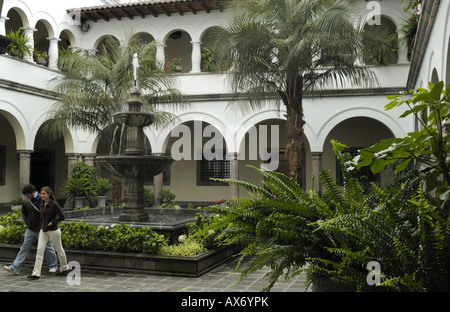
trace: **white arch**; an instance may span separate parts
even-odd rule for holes
[[[233,137],[233,133],[230,132],[230,127],[228,126],[215,116],[211,114],[205,112],[197,111],[192,111],[190,112],[184,113],[178,116],[179,122],[178,124],[182,124],[191,121],[201,121],[209,124],[213,126],[220,132],[224,139],[228,150],[234,145],[231,139]],[[167,127],[155,134],[156,141],[154,147],[153,152],[161,153],[165,152],[170,136],[171,132],[175,127]]]
[[[385,112],[374,108],[366,107],[354,107],[337,112],[333,115],[324,122],[319,129],[316,140],[314,142],[310,142],[311,151],[323,151],[323,147],[326,139],[329,133],[340,123],[348,119],[356,117],[364,117],[371,118],[377,120],[387,127],[392,133],[396,137],[402,137],[406,136],[407,132],[402,127],[395,117],[389,115]]]
[[[266,120],[272,119],[287,120],[284,116],[286,114],[286,110],[282,109],[279,111],[275,109],[270,109],[258,112],[252,115],[247,118],[238,126],[234,132],[234,141],[236,144],[234,152],[237,152],[247,133],[251,127],[257,124]],[[305,123],[303,131],[306,138],[309,144],[311,144],[311,140],[315,141],[315,136],[314,131],[308,123]]]
[[[34,28],[38,22],[41,21],[46,27],[46,29],[50,38],[55,37],[57,27],[56,24],[57,24],[53,17],[48,13],[46,12],[40,11],[33,15],[33,17],[31,21],[30,22],[30,26],[31,24]]]
[[[34,146],[34,142],[35,140],[40,127],[47,121],[49,120],[48,117],[48,112],[43,112],[35,118],[31,125],[30,130],[30,136],[32,143],[31,141],[32,146]],[[65,146],[65,153],[72,153],[74,150],[74,144],[73,135],[71,131],[70,131],[67,127],[63,133],[63,137]]]
[[[441,56],[438,54],[440,53],[435,50],[437,49],[433,49],[430,55],[428,60],[427,77],[428,81],[432,80],[433,71],[435,68],[439,78],[440,79],[442,80],[442,63],[438,61],[441,60]],[[428,83],[426,84],[427,88],[428,88]]]
[[[22,1],[9,1],[7,2],[5,1],[3,8],[4,15],[6,16],[8,12],[12,9],[20,9],[15,11],[20,15],[24,27],[29,27],[30,25],[30,21],[32,16],[32,12],[27,4],[26,4]]]
[[[60,38],[62,33],[64,32],[68,35],[71,47],[77,47],[77,43],[80,42],[76,39],[79,37],[77,31],[79,31],[80,30],[75,30],[66,23],[62,24],[64,25],[60,25],[60,26],[56,32],[56,37],[59,38]]]
[[[0,113],[8,120],[12,127],[14,131],[16,139],[16,148],[19,150],[33,150],[33,142],[31,142],[29,134],[29,125],[26,119],[21,110],[11,103],[6,101],[0,100]]]

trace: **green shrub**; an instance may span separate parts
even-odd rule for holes
[[[166,245],[161,247],[160,254],[164,255],[177,256],[195,256],[201,253],[206,251],[206,248],[200,242],[195,239],[191,237],[187,237],[181,242],[177,244],[171,245]]]
[[[149,227],[134,228],[130,227],[126,224],[122,224],[107,226],[100,226],[90,225],[85,222],[73,222],[61,224],[63,246],[68,249],[96,250],[105,251],[130,252],[157,254],[160,248],[166,244],[163,235],[159,235]]]
[[[220,216],[219,215],[211,214],[197,213],[195,217],[195,221],[187,224],[189,236],[197,240],[208,249],[212,249],[221,245],[222,241],[219,237],[221,230],[216,226],[212,226]]]
[[[171,204],[173,200],[174,200],[176,196],[168,189],[162,189],[160,192],[160,193],[157,198],[161,203],[162,204]]]
[[[97,178],[96,183],[97,181],[97,195],[102,196],[106,195],[106,193],[110,191],[113,187],[113,186],[108,178]]]
[[[148,189],[145,189],[144,192],[144,197],[146,204],[148,207],[152,207],[154,205],[155,201],[155,196],[153,192]]]
[[[11,244],[21,244],[23,241],[23,237],[26,229],[26,225],[22,218],[22,214],[20,210],[13,213],[11,212],[4,216],[0,217],[0,243]]]
[[[71,195],[75,197],[85,197],[91,205],[93,203],[97,196],[97,192],[99,188],[98,180],[96,174],[96,168],[88,165],[83,162],[78,162],[71,166],[72,171],[70,175],[64,184],[62,191],[67,195]]]

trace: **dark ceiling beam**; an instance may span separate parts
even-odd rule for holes
[[[176,11],[177,11],[180,16],[183,16],[184,13],[183,12],[180,8],[178,4],[174,3],[173,5],[172,3],[172,7],[174,7]]]
[[[197,12],[189,3],[186,3],[186,5],[190,11],[194,14],[198,13]]]
[[[135,7],[133,8],[134,10],[137,14],[139,16],[142,18],[145,18],[146,16],[146,15],[139,7]]]
[[[109,10],[108,12],[112,15],[118,20],[120,21],[122,18],[118,13],[113,10]]]
[[[166,7],[162,5],[158,5],[159,8],[168,16],[172,15],[171,14],[167,9]]]
[[[115,18],[119,20],[126,17],[132,20],[136,15],[145,18],[148,14],[157,17],[161,14],[168,16],[175,12],[182,16],[185,12],[190,12],[195,15],[198,11],[204,11],[209,14],[212,10],[224,11],[227,4],[230,0],[195,0],[191,1],[185,0],[181,0],[177,1],[172,1],[161,3],[153,3],[139,4],[124,6],[115,6],[95,8],[85,8],[80,12],[82,20],[87,20],[97,22],[98,18],[108,22],[111,18]],[[67,10],[70,15],[75,10]]]
[[[215,3],[217,7],[220,12],[223,12],[224,8],[225,7],[221,6],[218,0],[215,0]]]
[[[200,3],[202,7],[206,12],[206,13],[210,13],[210,10],[206,5],[203,0],[200,2]]]
[[[108,22],[109,22],[109,17],[106,15],[101,11],[97,11],[97,14],[104,20]]]
[[[152,7],[153,6],[147,5],[146,7],[147,9],[155,18],[158,17],[159,14],[154,11]]]
[[[123,8],[121,10],[129,19],[133,19],[134,17],[134,15],[133,15],[129,12]]]
[[[97,22],[97,18],[94,17],[94,16],[87,12],[83,12],[85,13],[83,15],[88,19],[96,23]]]

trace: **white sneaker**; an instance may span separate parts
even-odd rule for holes
[[[10,266],[5,266],[3,267],[4,269],[5,270],[15,275],[16,275],[20,274],[16,271],[10,268]]]
[[[49,273],[56,273],[58,270],[58,268],[56,267],[52,268],[50,268],[49,271]]]

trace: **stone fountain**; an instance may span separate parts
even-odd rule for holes
[[[119,217],[119,221],[127,222],[134,221],[144,222],[149,220],[149,215],[144,209],[145,205],[144,194],[144,181],[149,179],[161,173],[174,162],[173,158],[169,156],[159,155],[147,155],[146,147],[145,143],[146,139],[143,128],[152,124],[154,120],[154,114],[142,111],[142,101],[140,97],[141,93],[138,87],[137,80],[137,70],[139,66],[137,59],[137,53],[133,56],[134,79],[134,85],[130,92],[130,97],[127,102],[128,106],[128,111],[114,113],[114,122],[116,126],[113,137],[110,155],[96,157],[96,163],[105,170],[112,174],[125,179],[124,187],[125,207]]]

